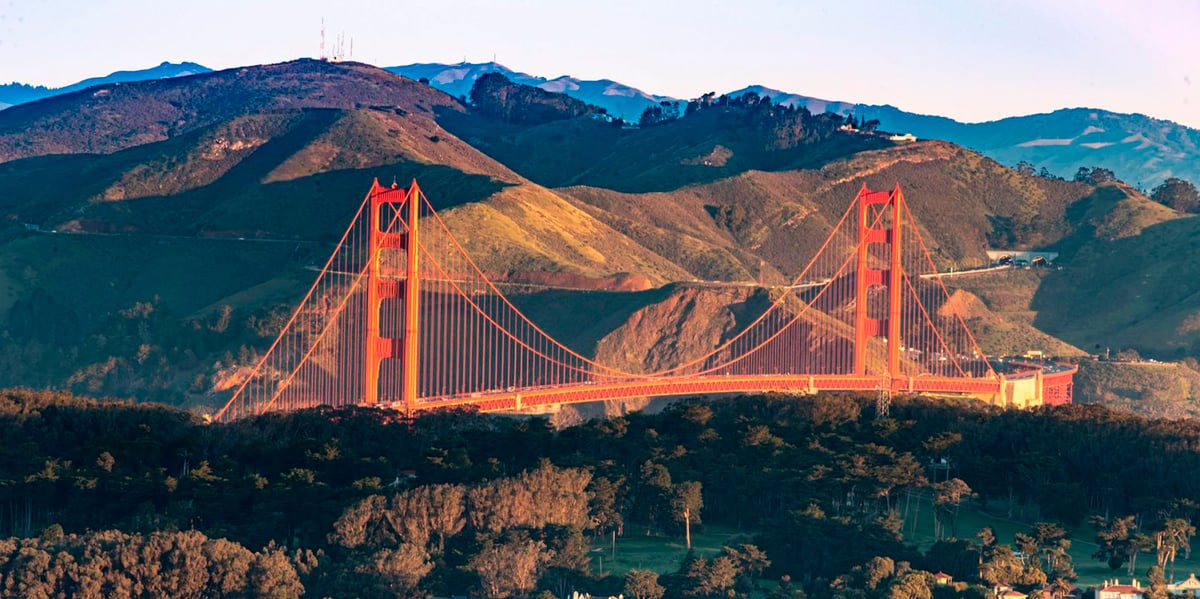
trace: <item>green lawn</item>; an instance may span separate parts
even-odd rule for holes
[[[594,542],[590,553],[593,572],[599,573],[602,564],[603,572],[623,575],[631,569],[649,569],[662,574],[676,572],[688,553],[682,537],[653,534],[649,536],[642,534],[645,529],[627,528],[624,536],[616,537],[615,560],[613,556],[612,536],[607,536]],[[725,544],[745,542],[752,542],[752,535],[735,529],[717,526],[705,526],[702,531],[693,528],[692,537],[693,551],[701,555],[710,557],[717,554]]]
[[[653,570],[662,574],[676,572],[687,554],[683,538],[656,534],[647,536],[638,529],[629,528],[625,535],[616,537],[615,560],[610,536],[593,541],[591,555],[592,571],[622,575],[632,568]],[[957,519],[958,537],[974,540],[976,532],[984,527],[992,527],[1000,543],[1011,543],[1018,532],[1027,532],[1033,523],[1007,519],[1003,502],[990,502],[986,513],[976,505],[963,507]],[[1094,534],[1089,525],[1083,524],[1070,531],[1071,553],[1078,579],[1076,583],[1083,588],[1116,577],[1128,579],[1125,567],[1113,571],[1105,563],[1090,557],[1096,546],[1092,539]],[[705,526],[702,531],[693,530],[693,550],[704,556],[712,556],[720,552],[722,545],[752,541],[754,534],[722,526]],[[916,516],[917,531],[913,532],[906,525],[904,539],[924,550],[933,543],[933,517],[929,500],[924,499]],[[1176,580],[1186,578],[1189,572],[1200,572],[1200,544],[1197,553],[1187,560],[1180,557],[1175,561]],[[1146,571],[1156,562],[1153,552],[1141,554],[1138,561],[1137,576],[1144,584]]]
[[[1028,532],[1034,520],[1027,522],[1007,518],[1005,502],[994,501],[989,503],[987,512],[977,506],[963,506],[957,519],[957,531],[960,538],[975,540],[975,533],[983,527],[992,527],[999,543],[1012,543],[1017,532]],[[1125,566],[1113,571],[1106,563],[1091,557],[1097,546],[1093,540],[1094,532],[1090,525],[1083,523],[1069,531],[1072,559],[1078,579],[1075,583],[1082,587],[1099,584],[1105,580],[1117,577],[1125,580],[1129,577]],[[921,509],[917,517],[917,532],[911,535],[909,528],[905,527],[905,541],[916,545],[922,549],[927,549],[933,542],[933,517],[930,504],[927,498],[921,504]],[[1200,572],[1200,550],[1186,561],[1180,554],[1175,563],[1176,580],[1186,578],[1189,572]],[[1138,559],[1137,576],[1142,582],[1146,582],[1146,571],[1155,564],[1155,555],[1153,551],[1142,553]]]

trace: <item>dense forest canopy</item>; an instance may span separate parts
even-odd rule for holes
[[[391,412],[361,409],[274,414],[226,425],[207,424],[188,413],[161,406],[89,400],[63,394],[14,390],[0,396],[0,534],[14,538],[0,543],[0,587],[87,596],[147,596],[151,588],[182,596],[210,596],[218,586],[226,596],[256,596],[270,588],[285,596],[380,596],[475,593],[485,597],[528,596],[545,590],[559,597],[573,590],[641,596],[695,597],[745,595],[768,579],[775,593],[815,596],[880,596],[903,585],[930,586],[929,572],[946,571],[959,580],[1034,586],[1075,579],[1060,531],[1095,516],[1098,555],[1121,574],[1156,543],[1179,551],[1190,539],[1200,487],[1200,424],[1143,419],[1088,405],[1006,412],[973,403],[898,398],[890,419],[876,420],[870,399],[834,395],[811,398],[755,397],[678,404],[659,414],[635,414],[554,431],[543,418],[490,417],[463,412],[433,413],[408,422]],[[744,531],[718,554],[694,554],[675,571],[599,576],[588,556],[592,539],[645,534],[683,536],[707,524]],[[1016,506],[1034,526],[1011,545],[958,529],[956,516],[964,503]],[[933,528],[937,543],[920,549],[909,540],[915,528]],[[204,576],[189,578],[175,571],[186,563],[211,563]],[[921,499],[932,503],[933,521],[914,522]],[[1170,567],[1175,554],[1162,550],[1156,567]],[[1040,559],[1013,561],[1016,550]]]

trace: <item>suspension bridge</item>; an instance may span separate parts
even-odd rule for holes
[[[528,410],[573,403],[651,397],[773,392],[808,393],[838,391],[969,396],[1002,406],[1068,403],[1071,399],[1073,368],[1057,366],[1002,373],[981,352],[937,272],[899,187],[887,193],[862,187],[815,256],[790,285],[771,288],[769,306],[731,326],[720,342],[666,368],[650,371],[611,367],[556,340],[505,296],[461,246],[417,185],[384,187],[375,181],[337,246],[276,340],[247,372],[215,420],[229,421],[272,411],[288,411],[318,406],[373,406],[414,412],[470,405],[482,411]]]

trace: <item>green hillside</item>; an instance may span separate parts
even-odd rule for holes
[[[1100,188],[1088,200],[1079,204],[1073,217],[1078,232],[1058,245],[1063,249],[1062,269],[1047,273],[1031,303],[1038,314],[1034,325],[1082,348],[1134,349],[1159,359],[1195,355],[1200,343],[1200,266],[1188,258],[1200,250],[1200,219],[1174,212],[1121,185]]]

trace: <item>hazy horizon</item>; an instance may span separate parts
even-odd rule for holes
[[[1145,9],[1114,0],[1091,3],[1075,0],[1044,4],[1031,0],[953,4],[922,2],[899,6],[880,0],[860,0],[848,8],[756,0],[731,5],[721,2],[642,3],[619,0],[602,5],[538,0],[491,2],[480,0],[424,4],[353,0],[334,7],[311,0],[278,3],[217,0],[202,5],[164,6],[149,0],[116,0],[105,7],[71,0],[47,0],[25,7],[10,0],[0,13],[0,80],[57,87],[116,71],[148,68],[163,62],[194,62],[217,69],[319,56],[322,17],[328,54],[339,34],[354,45],[354,59],[379,66],[419,63],[498,62],[515,70],[549,78],[612,79],[649,93],[685,98],[757,85],[834,101],[893,105],[905,110],[975,122],[1077,107],[1143,114],[1200,128],[1200,102],[1191,82],[1200,79],[1200,45],[1190,35],[1200,21],[1200,3],[1168,2]]]

